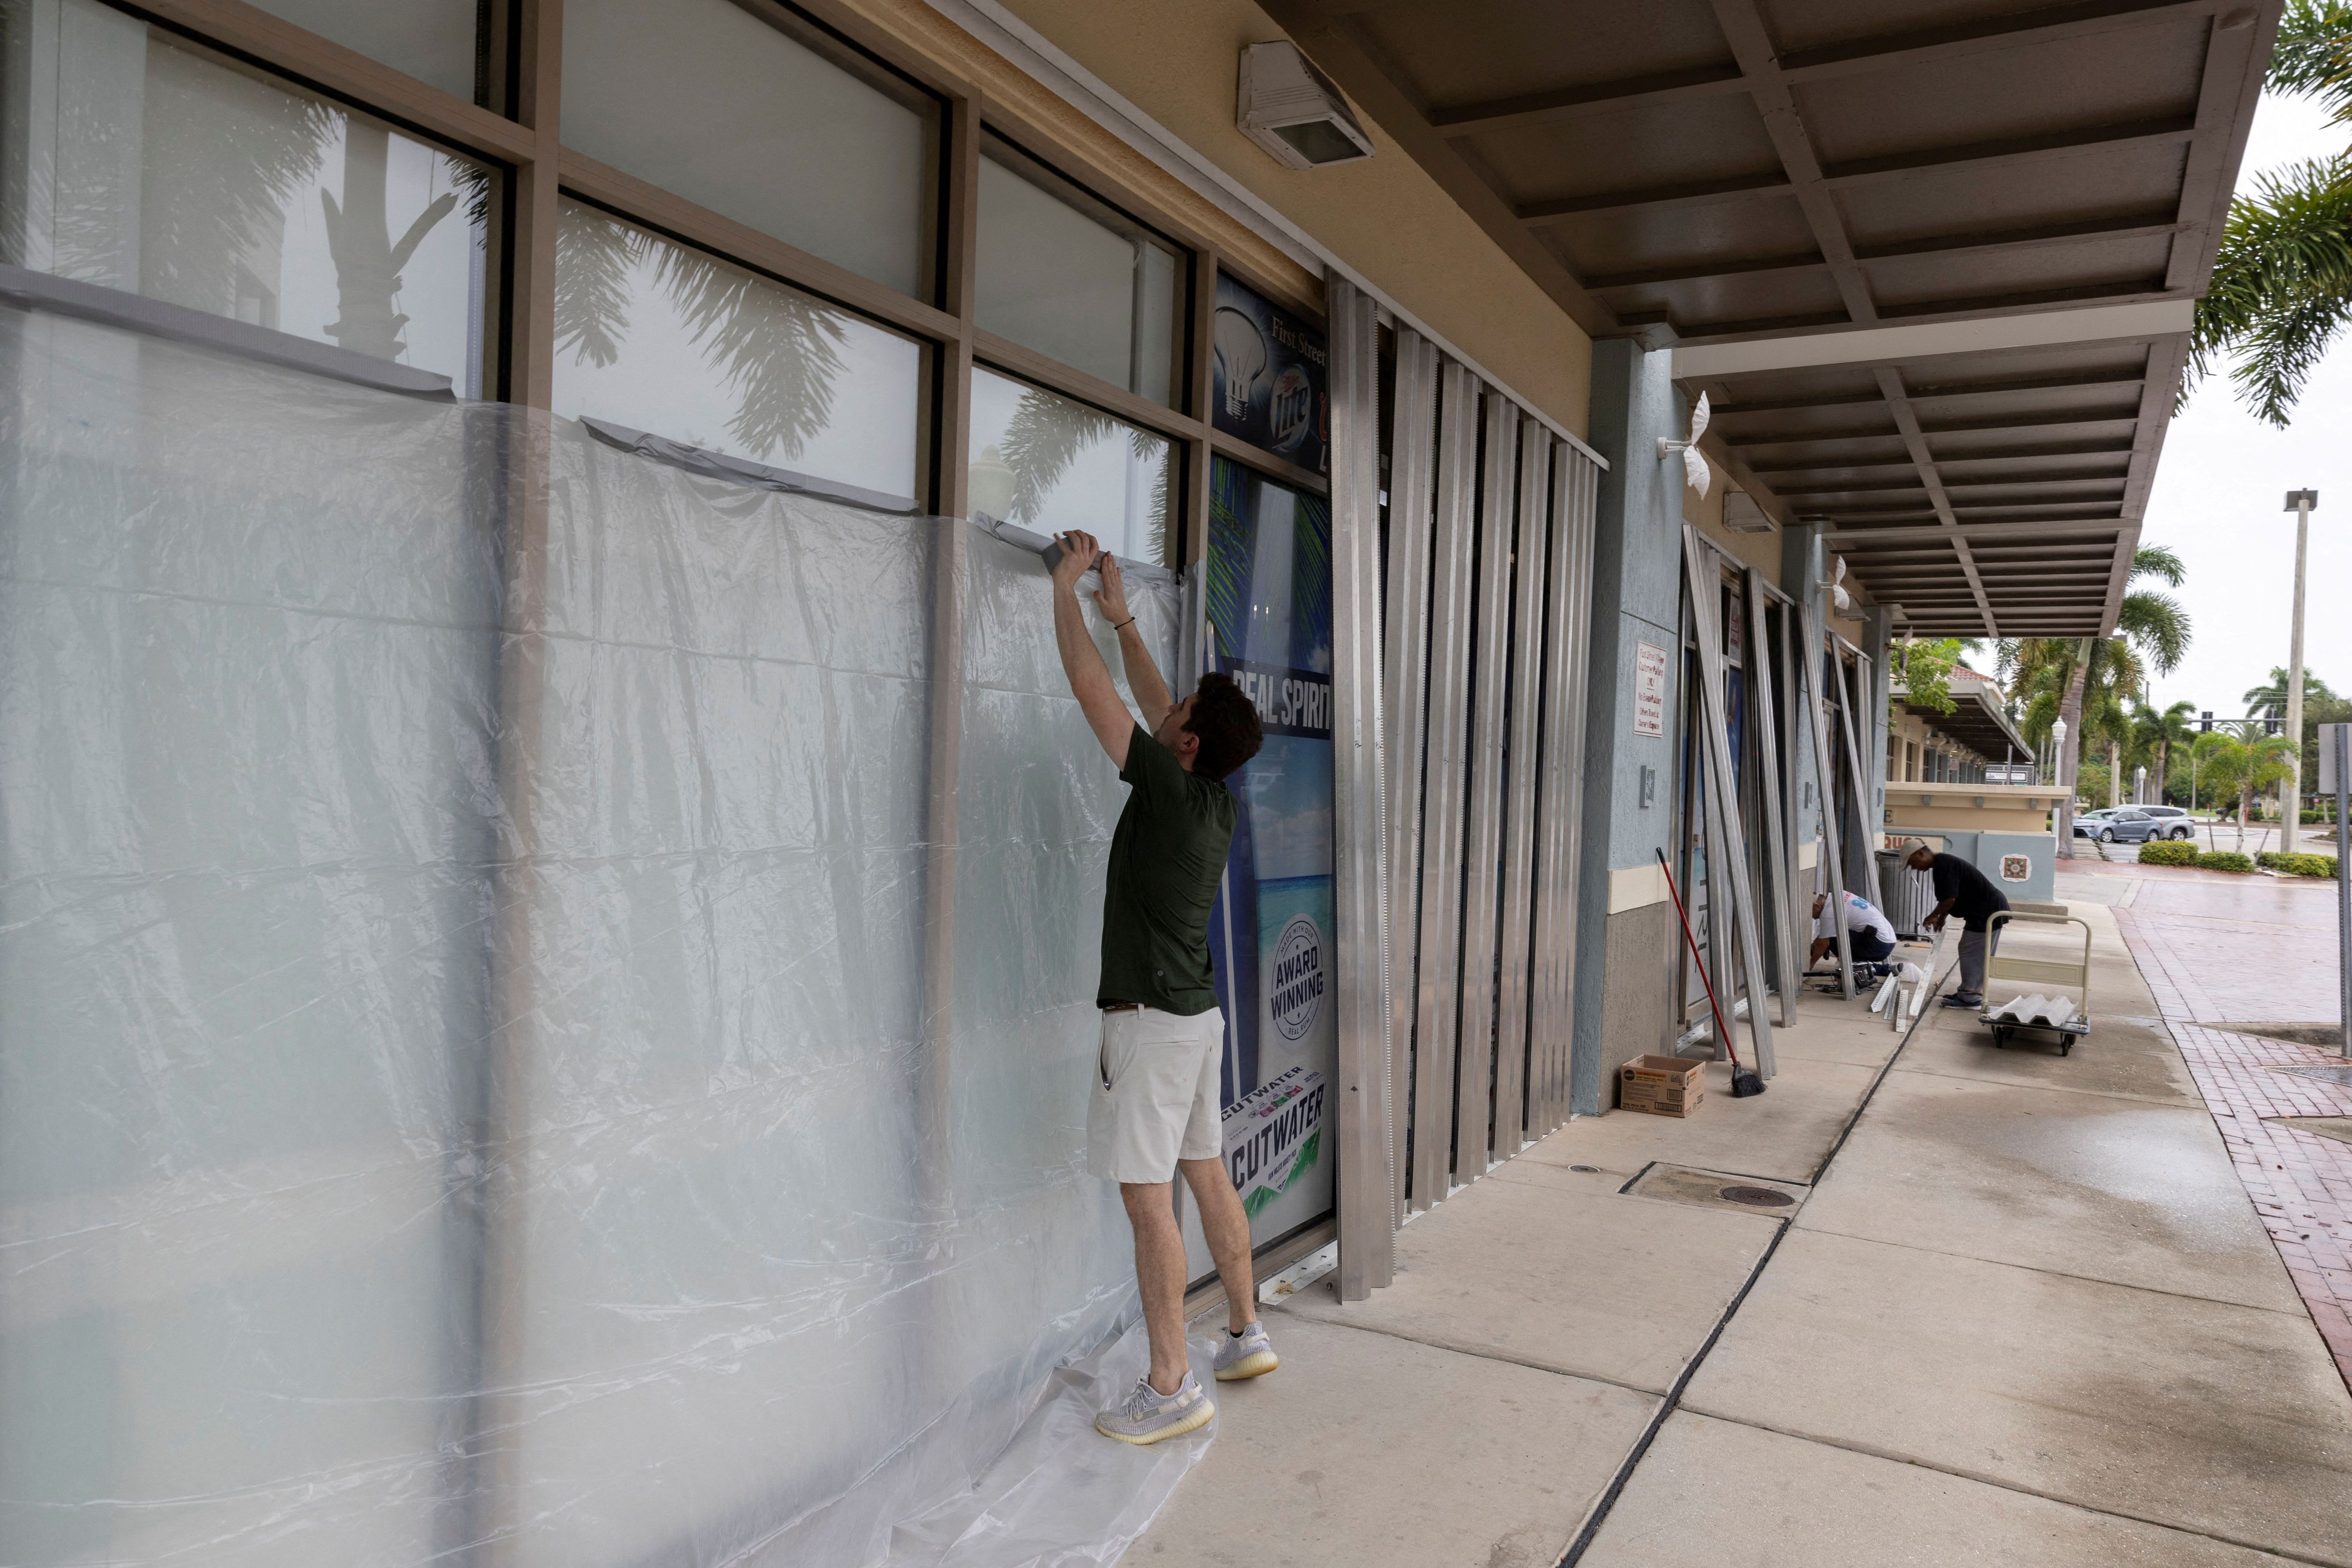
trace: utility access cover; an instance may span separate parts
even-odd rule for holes
[[[1650,1166],[1621,1191],[1635,1195],[1702,1206],[1784,1217],[1794,1213],[1811,1190],[1803,1184],[1734,1173],[1661,1163]]]

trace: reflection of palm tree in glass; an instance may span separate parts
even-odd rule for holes
[[[316,100],[293,96],[152,38],[147,46],[146,92],[141,148],[142,192],[137,207],[141,293],[215,313],[238,315],[240,275],[266,292],[273,312],[278,288],[277,263],[289,207],[319,171],[322,152],[343,115]],[[91,93],[85,111],[97,122],[111,121],[121,107]]]
[[[409,318],[393,308],[403,283],[399,273],[431,230],[458,204],[456,192],[444,192],[424,209],[396,244],[390,237],[386,211],[386,183],[390,139],[384,129],[353,120],[345,128],[342,204],[325,189],[320,192],[330,251],[336,267],[341,314],[323,330],[342,347],[383,358],[396,359],[406,351],[400,331]]]
[[[1049,495],[1078,455],[1097,442],[1126,435],[1133,460],[1157,471],[1150,482],[1146,535],[1136,557],[1162,564],[1170,498],[1169,442],[1087,405],[1038,391],[1025,390],[999,445],[1000,453],[1016,478],[1010,521],[1033,521]]]
[[[635,289],[631,275],[649,258],[655,263],[654,283],[665,290],[687,323],[693,341],[725,374],[726,384],[740,400],[728,428],[755,458],[775,451],[794,458],[832,423],[835,382],[845,367],[840,350],[847,336],[831,310],[803,296],[761,280],[569,203],[562,211],[555,306],[556,346],[599,368],[617,363]]]
[[[389,360],[403,356],[404,316],[394,310],[404,268],[430,232],[464,200],[477,224],[487,218],[488,175],[478,165],[434,154],[453,185],[415,218],[396,243],[391,237],[386,205],[392,132],[323,103],[224,69],[151,36],[146,47],[146,102],[141,124],[142,178],[139,212],[142,293],[274,327],[287,215],[319,174],[325,150],[339,131],[344,141],[341,200],[320,191],[339,293],[340,319],[320,329],[345,348]],[[92,93],[79,112],[95,137],[114,134],[120,107]],[[97,203],[66,203],[67,213],[92,210],[105,223],[117,209],[102,191]]]

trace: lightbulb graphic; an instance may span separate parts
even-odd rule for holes
[[[1239,419],[1245,414],[1253,389],[1268,366],[1268,351],[1264,338],[1255,324],[1242,310],[1222,306],[1215,313],[1213,344],[1216,369],[1223,381],[1224,410],[1228,417]]]

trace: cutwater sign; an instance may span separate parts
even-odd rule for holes
[[[1270,1010],[1277,1031],[1286,1039],[1295,1043],[1304,1037],[1314,1023],[1326,989],[1325,949],[1321,931],[1313,920],[1302,913],[1289,921],[1277,939],[1273,956]]]
[[[1325,1089],[1323,1075],[1305,1067],[1293,1067],[1223,1111],[1225,1156],[1232,1178],[1248,1213],[1255,1216],[1317,1162]]]

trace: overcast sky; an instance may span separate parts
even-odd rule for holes
[[[2186,700],[2218,715],[2242,716],[2242,694],[2288,661],[2294,557],[2294,517],[2281,510],[2289,489],[2316,488],[2321,504],[2313,516],[2306,618],[2305,666],[2340,691],[2352,685],[2352,339],[2339,340],[2307,385],[2290,430],[2276,431],[2244,411],[2225,374],[2210,378],[2169,428],[2146,518],[2143,542],[2168,545],[2181,556],[2189,574],[2178,595],[2194,621],[2189,656],[2171,675],[2154,679],[2154,706]],[[2267,168],[2335,152],[2352,141],[2352,127],[2330,126],[2323,110],[2310,100],[2266,97],[2253,124],[2239,186],[2249,190],[2254,174]]]

